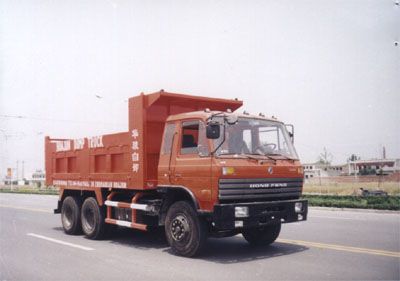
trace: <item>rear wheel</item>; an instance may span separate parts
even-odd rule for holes
[[[84,201],[81,212],[82,229],[86,237],[90,239],[100,239],[104,236],[106,227],[105,223],[104,214],[104,210],[100,208],[97,203],[96,198],[90,197]]]
[[[178,201],[170,207],[167,213],[165,224],[165,229],[166,237],[171,248],[174,253],[181,256],[191,257],[200,253],[206,243],[207,237],[206,224],[197,214],[193,207],[187,201]]]
[[[243,237],[252,245],[267,245],[271,244],[276,240],[280,233],[281,228],[281,224],[280,223],[278,224],[270,225],[256,228],[244,229],[242,232]]]
[[[81,225],[80,216],[81,204],[82,206],[81,200],[75,197],[69,196],[63,200],[61,211],[61,219],[63,228],[65,232],[66,233],[71,235],[80,234],[81,232]]]

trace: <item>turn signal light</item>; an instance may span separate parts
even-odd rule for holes
[[[236,172],[235,171],[234,167],[223,167],[222,170],[222,174],[225,175],[232,175]]]
[[[298,174],[303,174],[304,171],[303,167],[299,167],[297,170]]]

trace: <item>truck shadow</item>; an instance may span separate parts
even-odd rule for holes
[[[162,229],[149,232],[144,232],[127,228],[120,227],[122,228],[115,228],[109,236],[104,240],[108,240],[111,244],[118,244],[143,250],[152,249],[162,249],[170,247],[169,246]]]
[[[232,237],[219,239],[213,238],[208,239],[205,249],[202,254],[194,258],[200,260],[223,264],[233,264],[265,259],[282,256],[291,255],[305,251],[309,249],[308,247],[286,243],[276,242],[268,246],[259,246],[255,247],[248,244],[241,235]],[[147,233],[126,228],[115,228],[104,240],[104,242],[142,250],[159,249],[166,253],[173,255],[170,249],[163,231],[163,229]],[[53,230],[63,231],[61,227],[58,227]]]
[[[218,263],[226,264],[230,264],[246,262],[271,258],[281,256],[291,255],[308,250],[308,248],[303,246],[276,242],[268,246],[250,246],[241,235],[238,235],[233,237],[220,239],[209,239],[205,250],[199,258],[205,260]]]
[[[224,264],[232,264],[264,259],[295,254],[308,250],[308,248],[303,246],[291,244],[276,242],[268,246],[258,246],[256,247],[249,245],[241,235],[238,235],[233,237],[219,239],[217,238],[210,238],[207,242],[206,248],[201,255],[195,258],[195,259]],[[162,229],[154,232],[146,233],[124,228],[119,228],[107,240],[112,243],[131,247],[144,250],[149,249],[162,249],[162,251],[173,255],[173,254],[169,247]]]

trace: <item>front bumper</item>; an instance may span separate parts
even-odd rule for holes
[[[239,228],[248,228],[261,226],[270,224],[295,222],[300,221],[304,221],[307,219],[308,207],[308,200],[286,200],[284,201],[260,202],[242,203],[220,204],[214,206],[213,219],[214,227],[219,230],[231,230]],[[244,207],[244,206],[248,207],[248,217],[235,217],[235,207]],[[295,203],[302,203],[302,209],[296,212],[295,207]]]

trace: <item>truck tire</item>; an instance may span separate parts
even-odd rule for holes
[[[199,254],[204,247],[207,239],[206,223],[197,214],[193,207],[186,201],[178,201],[171,205],[167,212],[165,223],[165,231],[167,240],[173,252],[178,255],[187,257],[191,257]]]
[[[69,196],[64,199],[62,203],[61,214],[61,220],[64,231],[66,234],[73,235],[80,234],[81,232],[81,227],[80,214],[81,206],[82,204],[80,199],[76,197]]]
[[[82,230],[87,238],[95,240],[103,238],[105,233],[106,228],[104,215],[104,211],[98,204],[95,198],[89,196],[84,202],[82,206],[81,213]]]
[[[242,232],[243,237],[252,245],[270,245],[276,240],[280,233],[281,228],[281,224],[279,223],[280,224],[275,224],[261,227],[255,228],[244,229]]]

